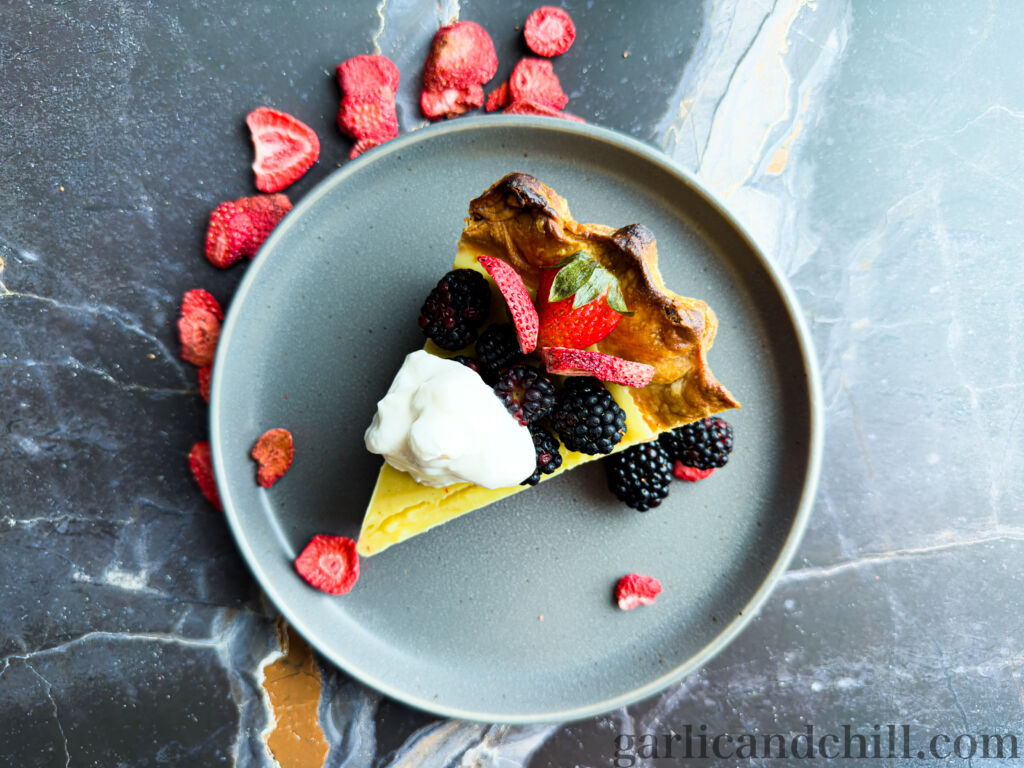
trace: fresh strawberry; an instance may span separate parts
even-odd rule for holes
[[[210,312],[219,320],[223,320],[224,316],[223,310],[219,302],[208,292],[202,289],[191,289],[184,294],[181,309],[183,315],[199,310],[204,310]]]
[[[509,81],[512,101],[527,100],[537,102],[554,110],[561,110],[568,101],[568,97],[564,92],[549,60],[527,57],[520,60],[512,71]]]
[[[497,88],[488,95],[486,100],[485,111],[489,113],[503,108],[509,105],[511,99],[508,81],[506,80],[501,83]]]
[[[295,182],[317,161],[320,151],[320,144],[316,133],[308,126],[289,114],[266,107],[260,107],[250,112],[246,119],[255,149],[255,159],[252,166],[256,177],[256,185],[259,190],[270,193],[277,192]]]
[[[311,585],[329,594],[347,594],[359,578],[359,561],[355,541],[348,537],[318,534],[311,539],[295,561],[295,567],[300,576]]]
[[[206,403],[210,403],[210,391],[212,375],[212,363],[198,369],[197,373],[198,385],[201,396]]]
[[[535,101],[528,99],[519,99],[510,103],[503,111],[505,114],[519,114],[545,116],[583,123],[587,122],[583,118],[562,110],[555,110],[550,107]]]
[[[262,488],[269,488],[289,470],[294,457],[294,445],[292,435],[288,430],[281,428],[277,428],[266,431],[256,442],[251,452],[251,457],[258,462],[257,481]]]
[[[615,596],[620,609],[625,611],[632,610],[642,605],[653,605],[658,594],[662,593],[662,586],[656,578],[632,573],[621,578],[617,583]]]
[[[600,380],[640,388],[649,384],[656,372],[653,366],[598,352],[561,347],[541,347],[541,357],[548,371],[553,374],[572,376],[594,376]]]
[[[465,90],[475,85],[482,85],[494,77],[498,64],[496,52],[490,35],[479,25],[471,21],[464,21],[440,28],[432,40],[431,49],[424,67],[423,83],[425,91],[441,91],[447,89]]]
[[[470,110],[479,108],[484,102],[484,95],[482,85],[478,84],[473,84],[464,89],[449,88],[438,90],[430,90],[426,89],[421,92],[421,109],[426,117],[431,120],[437,120],[443,118],[453,118]]]
[[[539,321],[537,312],[526,287],[517,271],[501,259],[484,255],[478,257],[478,261],[486,270],[499,289],[507,305],[518,336],[522,352],[527,354],[533,351],[537,344]]]
[[[617,279],[607,270],[581,251],[563,260],[553,268],[542,270],[537,302],[540,321],[540,332],[538,342],[539,346],[584,348],[603,339],[611,333],[623,315],[633,314],[627,310]]]
[[[188,458],[191,472],[205,498],[218,510],[223,510],[221,501],[214,476],[212,461],[211,447],[208,441],[195,442],[191,449]]]
[[[677,460],[673,463],[673,473],[678,479],[689,482],[696,482],[707,477],[715,471],[715,468],[703,469],[688,466]]]
[[[223,269],[231,266],[245,256],[254,256],[272,231],[293,206],[285,194],[247,196],[234,201],[221,203],[210,215],[206,238],[206,256],[213,265]]]

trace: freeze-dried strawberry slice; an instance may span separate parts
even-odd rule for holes
[[[424,67],[423,85],[425,91],[441,91],[447,89],[465,90],[475,85],[482,85],[493,78],[497,70],[497,56],[491,36],[479,25],[471,21],[463,21],[440,28],[433,38],[430,52]]]
[[[527,57],[519,61],[513,70],[509,80],[512,101],[529,100],[559,111],[568,103],[568,97],[564,92],[549,60]]]
[[[509,114],[522,114],[544,116],[584,123],[586,122],[583,118],[562,110],[556,110],[534,101],[527,99],[520,99],[511,103],[503,112]]]
[[[524,282],[516,270],[499,258],[482,255],[477,258],[499,289],[506,302],[516,330],[522,352],[528,354],[536,348],[539,329],[539,317]]]
[[[650,383],[655,373],[653,366],[593,351],[560,347],[542,347],[541,356],[549,373],[571,376],[593,376],[601,380],[633,387],[643,387]]]
[[[443,118],[453,118],[470,110],[479,108],[484,102],[483,87],[479,84],[475,84],[463,89],[448,88],[441,90],[422,90],[420,102],[423,113],[429,120],[437,120]]]
[[[376,54],[374,55],[361,55],[348,59],[337,66],[336,75],[339,87],[344,95],[367,94],[374,93],[383,88],[393,94],[399,89],[400,73],[396,65],[386,56]]]
[[[357,140],[368,139],[381,143],[398,135],[398,125],[394,94],[386,95],[374,93],[346,95],[342,99],[337,118],[339,129],[349,136]]]
[[[560,7],[542,6],[533,11],[527,19],[524,28],[524,38],[530,50],[540,56],[551,57],[565,53],[571,46],[575,38],[576,32],[574,24],[568,13]]]
[[[198,290],[186,292],[182,305],[182,310],[178,322],[179,339],[181,344],[181,355],[183,359],[197,366],[204,366],[212,363],[218,341],[223,313],[215,299],[206,292]]]
[[[198,369],[197,375],[199,391],[203,399],[206,403],[210,403],[210,390],[212,375],[212,363]]]
[[[210,442],[206,441],[195,442],[189,453],[188,459],[191,472],[205,498],[218,510],[223,510],[221,501],[214,477]]]
[[[289,470],[294,457],[294,445],[292,435],[288,430],[281,428],[276,428],[267,431],[257,440],[251,452],[251,456],[258,462],[257,481],[262,488],[269,488]]]
[[[486,112],[494,112],[507,106],[510,102],[511,98],[508,81],[503,81],[498,87],[487,96],[485,108]]]
[[[202,289],[191,289],[184,294],[181,309],[182,314],[188,314],[197,310],[204,310],[210,312],[219,320],[223,320],[224,316],[223,310],[219,302],[208,292]]]
[[[348,593],[359,578],[359,561],[355,541],[348,537],[318,534],[311,539],[295,561],[295,569],[307,583],[327,593],[336,595]]]
[[[625,611],[632,610],[642,605],[653,605],[658,594],[662,593],[662,586],[656,578],[632,573],[621,578],[616,585],[615,595],[619,608]]]
[[[704,470],[694,467],[687,466],[680,461],[676,460],[673,465],[673,473],[678,479],[689,482],[695,482],[703,479],[707,477],[715,471],[714,467]]]
[[[320,144],[316,133],[308,126],[289,114],[266,107],[260,107],[250,112],[246,119],[255,149],[255,157],[252,167],[256,177],[256,187],[263,192],[273,193],[285,188],[300,178],[319,158]]]
[[[285,194],[258,195],[222,203],[211,213],[206,236],[206,257],[217,268],[228,268],[245,256],[251,257],[255,255],[270,233],[291,209],[292,205]]]

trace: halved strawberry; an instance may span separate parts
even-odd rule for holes
[[[553,268],[543,270],[537,300],[540,328],[538,344],[542,346],[584,348],[600,341],[610,334],[623,315],[629,315],[617,280],[611,273],[581,251],[561,261]]]
[[[320,144],[316,133],[308,126],[289,114],[266,107],[260,107],[250,112],[246,119],[255,149],[255,159],[252,166],[256,176],[256,185],[259,190],[270,193],[276,192],[290,185],[300,178],[319,158]]]
[[[538,315],[527,289],[522,279],[516,270],[499,258],[488,256],[479,256],[478,261],[486,270],[499,289],[506,302],[519,339],[521,349],[523,353],[530,353],[536,348],[538,336],[539,322]]]
[[[616,587],[616,598],[619,608],[625,611],[632,610],[641,605],[652,605],[662,590],[660,582],[653,577],[632,573],[621,578]]]
[[[570,376],[594,376],[600,380],[638,388],[646,386],[653,378],[655,371],[653,366],[598,352],[560,347],[541,347],[541,357],[549,373]]]
[[[359,561],[355,541],[348,537],[319,534],[313,537],[300,554],[294,564],[299,575],[311,585],[329,594],[344,594],[350,591],[359,578]]]

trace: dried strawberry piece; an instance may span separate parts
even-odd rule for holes
[[[524,100],[532,101],[555,110],[560,110],[568,103],[568,97],[564,92],[549,60],[527,57],[519,61],[513,70],[509,80],[512,102]]]
[[[655,373],[654,366],[594,351],[562,347],[541,347],[541,357],[549,373],[570,376],[593,376],[601,380],[639,388],[645,387],[652,380]]]
[[[196,289],[185,294],[182,305],[181,315],[178,321],[179,339],[182,347],[181,354],[183,359],[197,366],[204,366],[213,362],[220,331],[223,313],[215,299],[207,292]]]
[[[425,91],[441,91],[447,89],[465,90],[475,85],[482,85],[493,78],[497,70],[497,56],[491,36],[479,25],[471,21],[463,21],[440,28],[433,38],[430,52],[424,67],[423,85]]]
[[[266,107],[258,107],[246,117],[255,151],[255,157],[252,167],[255,174],[256,187],[261,191],[270,193],[277,192],[295,182],[317,161],[320,151],[320,142],[315,132],[307,125],[288,113]]]
[[[339,129],[347,135],[357,140],[368,139],[381,143],[399,135],[394,93],[387,95],[376,93],[369,94],[346,94],[342,99],[337,118]]]
[[[214,475],[210,442],[206,441],[195,442],[189,453],[188,459],[191,472],[205,498],[218,510],[223,510]]]
[[[199,391],[203,399],[206,403],[210,403],[210,391],[212,376],[212,365],[207,365],[198,369],[197,375]]]
[[[339,64],[336,69],[336,75],[339,87],[343,95],[369,94],[377,92],[382,88],[393,94],[399,89],[400,73],[396,65],[386,56],[376,54],[374,55],[360,55],[349,59]]]
[[[571,47],[576,35],[575,26],[569,14],[560,7],[542,6],[532,12],[527,19],[524,28],[525,41],[532,52],[545,57],[551,57],[565,53]]]
[[[227,268],[246,256],[251,257],[255,255],[270,233],[291,209],[292,205],[285,194],[259,195],[222,203],[211,213],[206,236],[206,257],[217,268]]]
[[[480,255],[477,259],[494,281],[506,302],[518,336],[522,352],[527,354],[533,351],[536,347],[539,330],[539,317],[524,283],[518,272],[503,260],[492,256]]]
[[[355,541],[349,537],[318,534],[313,537],[294,562],[296,570],[307,583],[327,593],[336,595],[348,593],[359,578],[359,561]]]
[[[359,139],[353,146],[350,152],[349,158],[354,159],[363,153],[374,147],[378,146],[381,142],[371,139]]]
[[[520,99],[511,103],[503,112],[509,114],[521,114],[545,116],[585,123],[584,119],[568,112],[552,109],[549,107],[534,101],[526,99]]]
[[[421,108],[424,114],[428,119],[435,120],[443,118],[453,118],[470,110],[481,107],[484,102],[484,95],[482,85],[476,84],[464,89],[458,89],[450,88],[436,91],[428,90],[421,91]]]
[[[223,320],[224,316],[223,310],[219,302],[208,291],[201,289],[191,289],[184,294],[181,309],[183,315],[199,310],[203,310],[212,313],[219,320]]]
[[[498,87],[487,96],[485,108],[488,113],[496,111],[505,107],[511,102],[511,98],[508,81],[503,81]]]
[[[673,465],[673,473],[678,479],[689,482],[696,482],[707,477],[715,471],[714,467],[704,470],[694,467],[687,466],[680,461],[676,460]]]
[[[653,605],[657,597],[662,591],[662,587],[659,581],[652,577],[632,573],[622,577],[618,582],[614,593],[620,609],[625,611],[634,609],[641,605]]]
[[[262,488],[269,488],[289,470],[294,457],[294,444],[292,436],[288,430],[281,428],[276,428],[267,431],[257,440],[251,452],[251,456],[258,462],[257,481]]]

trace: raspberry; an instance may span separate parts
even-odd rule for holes
[[[688,466],[677,460],[673,464],[673,474],[679,479],[688,482],[696,482],[709,476],[716,470],[710,469],[703,470]]]
[[[555,386],[551,379],[543,373],[528,365],[516,365],[507,368],[501,372],[494,386],[494,391],[509,412],[523,425],[528,425],[546,416],[554,406],[556,398]]]
[[[497,56],[491,36],[479,25],[471,21],[464,21],[440,28],[432,40],[431,49],[424,67],[423,84],[426,91],[440,91],[446,89],[466,89],[474,85],[480,85],[492,79],[497,71]]]
[[[198,369],[197,375],[199,391],[203,399],[206,403],[210,403],[210,390],[212,375],[212,363]]]
[[[503,260],[489,256],[479,256],[478,261],[487,271],[505,300],[519,339],[522,352],[529,353],[535,349],[539,331],[539,318],[525,284],[517,271]]]
[[[617,584],[615,596],[620,609],[625,611],[634,609],[641,605],[653,605],[657,597],[662,591],[662,586],[656,578],[632,573],[621,578]]]
[[[424,115],[431,120],[437,120],[443,118],[453,118],[470,110],[479,108],[484,102],[483,87],[479,84],[474,84],[464,89],[449,88],[438,90],[425,90],[421,92],[420,104]]]
[[[327,593],[336,595],[348,593],[359,578],[359,560],[356,548],[356,542],[349,537],[318,534],[313,537],[294,562],[296,570],[307,583]]]
[[[618,499],[631,508],[643,512],[659,505],[668,494],[673,475],[671,462],[665,449],[656,440],[633,446],[604,460],[608,486]]]
[[[582,118],[562,110],[557,110],[530,99],[519,99],[511,103],[503,112],[507,114],[520,114],[544,116],[551,117],[583,123],[587,122]]]
[[[522,353],[517,333],[511,324],[494,324],[489,327],[481,334],[476,346],[476,359],[480,369],[480,373],[486,382],[493,383],[504,368],[519,361],[522,357]]]
[[[252,196],[222,203],[211,213],[206,236],[206,257],[217,268],[227,268],[246,256],[254,256],[272,231],[293,206],[285,194]]]
[[[316,134],[310,127],[291,115],[268,107],[259,107],[247,115],[246,122],[250,130],[255,152],[255,157],[252,167],[255,174],[256,187],[261,191],[270,193],[277,192],[298,180],[319,159],[320,143]]]
[[[520,484],[535,486],[540,480],[542,475],[550,474],[560,467],[562,463],[559,441],[549,432],[535,423],[529,426],[536,452],[537,460],[536,468],[533,474]]]
[[[181,345],[181,357],[188,362],[200,367],[211,364],[214,358],[220,332],[223,313],[215,299],[208,292],[197,289],[184,294],[181,315],[178,321],[179,338]]]
[[[294,457],[294,445],[292,435],[288,430],[281,428],[277,428],[266,431],[256,442],[251,452],[251,456],[258,462],[257,483],[264,488],[269,488],[289,470]]]
[[[571,376],[594,376],[601,380],[620,384],[631,387],[641,388],[649,384],[656,372],[653,366],[594,351],[559,347],[542,347],[541,356],[548,371],[555,374]]]
[[[511,99],[508,81],[506,80],[501,83],[498,87],[487,96],[485,107],[486,112],[490,113],[506,107],[510,103]]]
[[[564,92],[549,60],[526,57],[520,60],[514,68],[509,80],[512,103],[522,100],[534,101],[553,110],[561,110],[568,101],[568,97]]]
[[[719,417],[707,417],[662,434],[659,439],[673,460],[677,460],[686,466],[704,470],[724,467],[733,448],[733,428],[729,423]]]
[[[602,383],[593,378],[576,377],[568,380],[559,392],[556,405],[551,417],[551,422],[563,444],[570,450],[593,455],[610,453],[626,433],[625,414]]]
[[[443,349],[456,350],[471,344],[476,338],[478,329],[488,317],[490,306],[490,288],[485,278],[476,270],[458,269],[447,273],[430,293],[422,306],[419,324],[425,335]]]
[[[576,32],[574,24],[568,13],[561,8],[549,6],[542,6],[533,11],[527,19],[524,28],[524,37],[530,50],[540,56],[551,57],[565,53],[571,46],[575,38]]]
[[[193,476],[205,498],[219,511],[223,510],[222,504],[214,476],[210,442],[201,440],[193,445],[188,456],[189,465]]]

